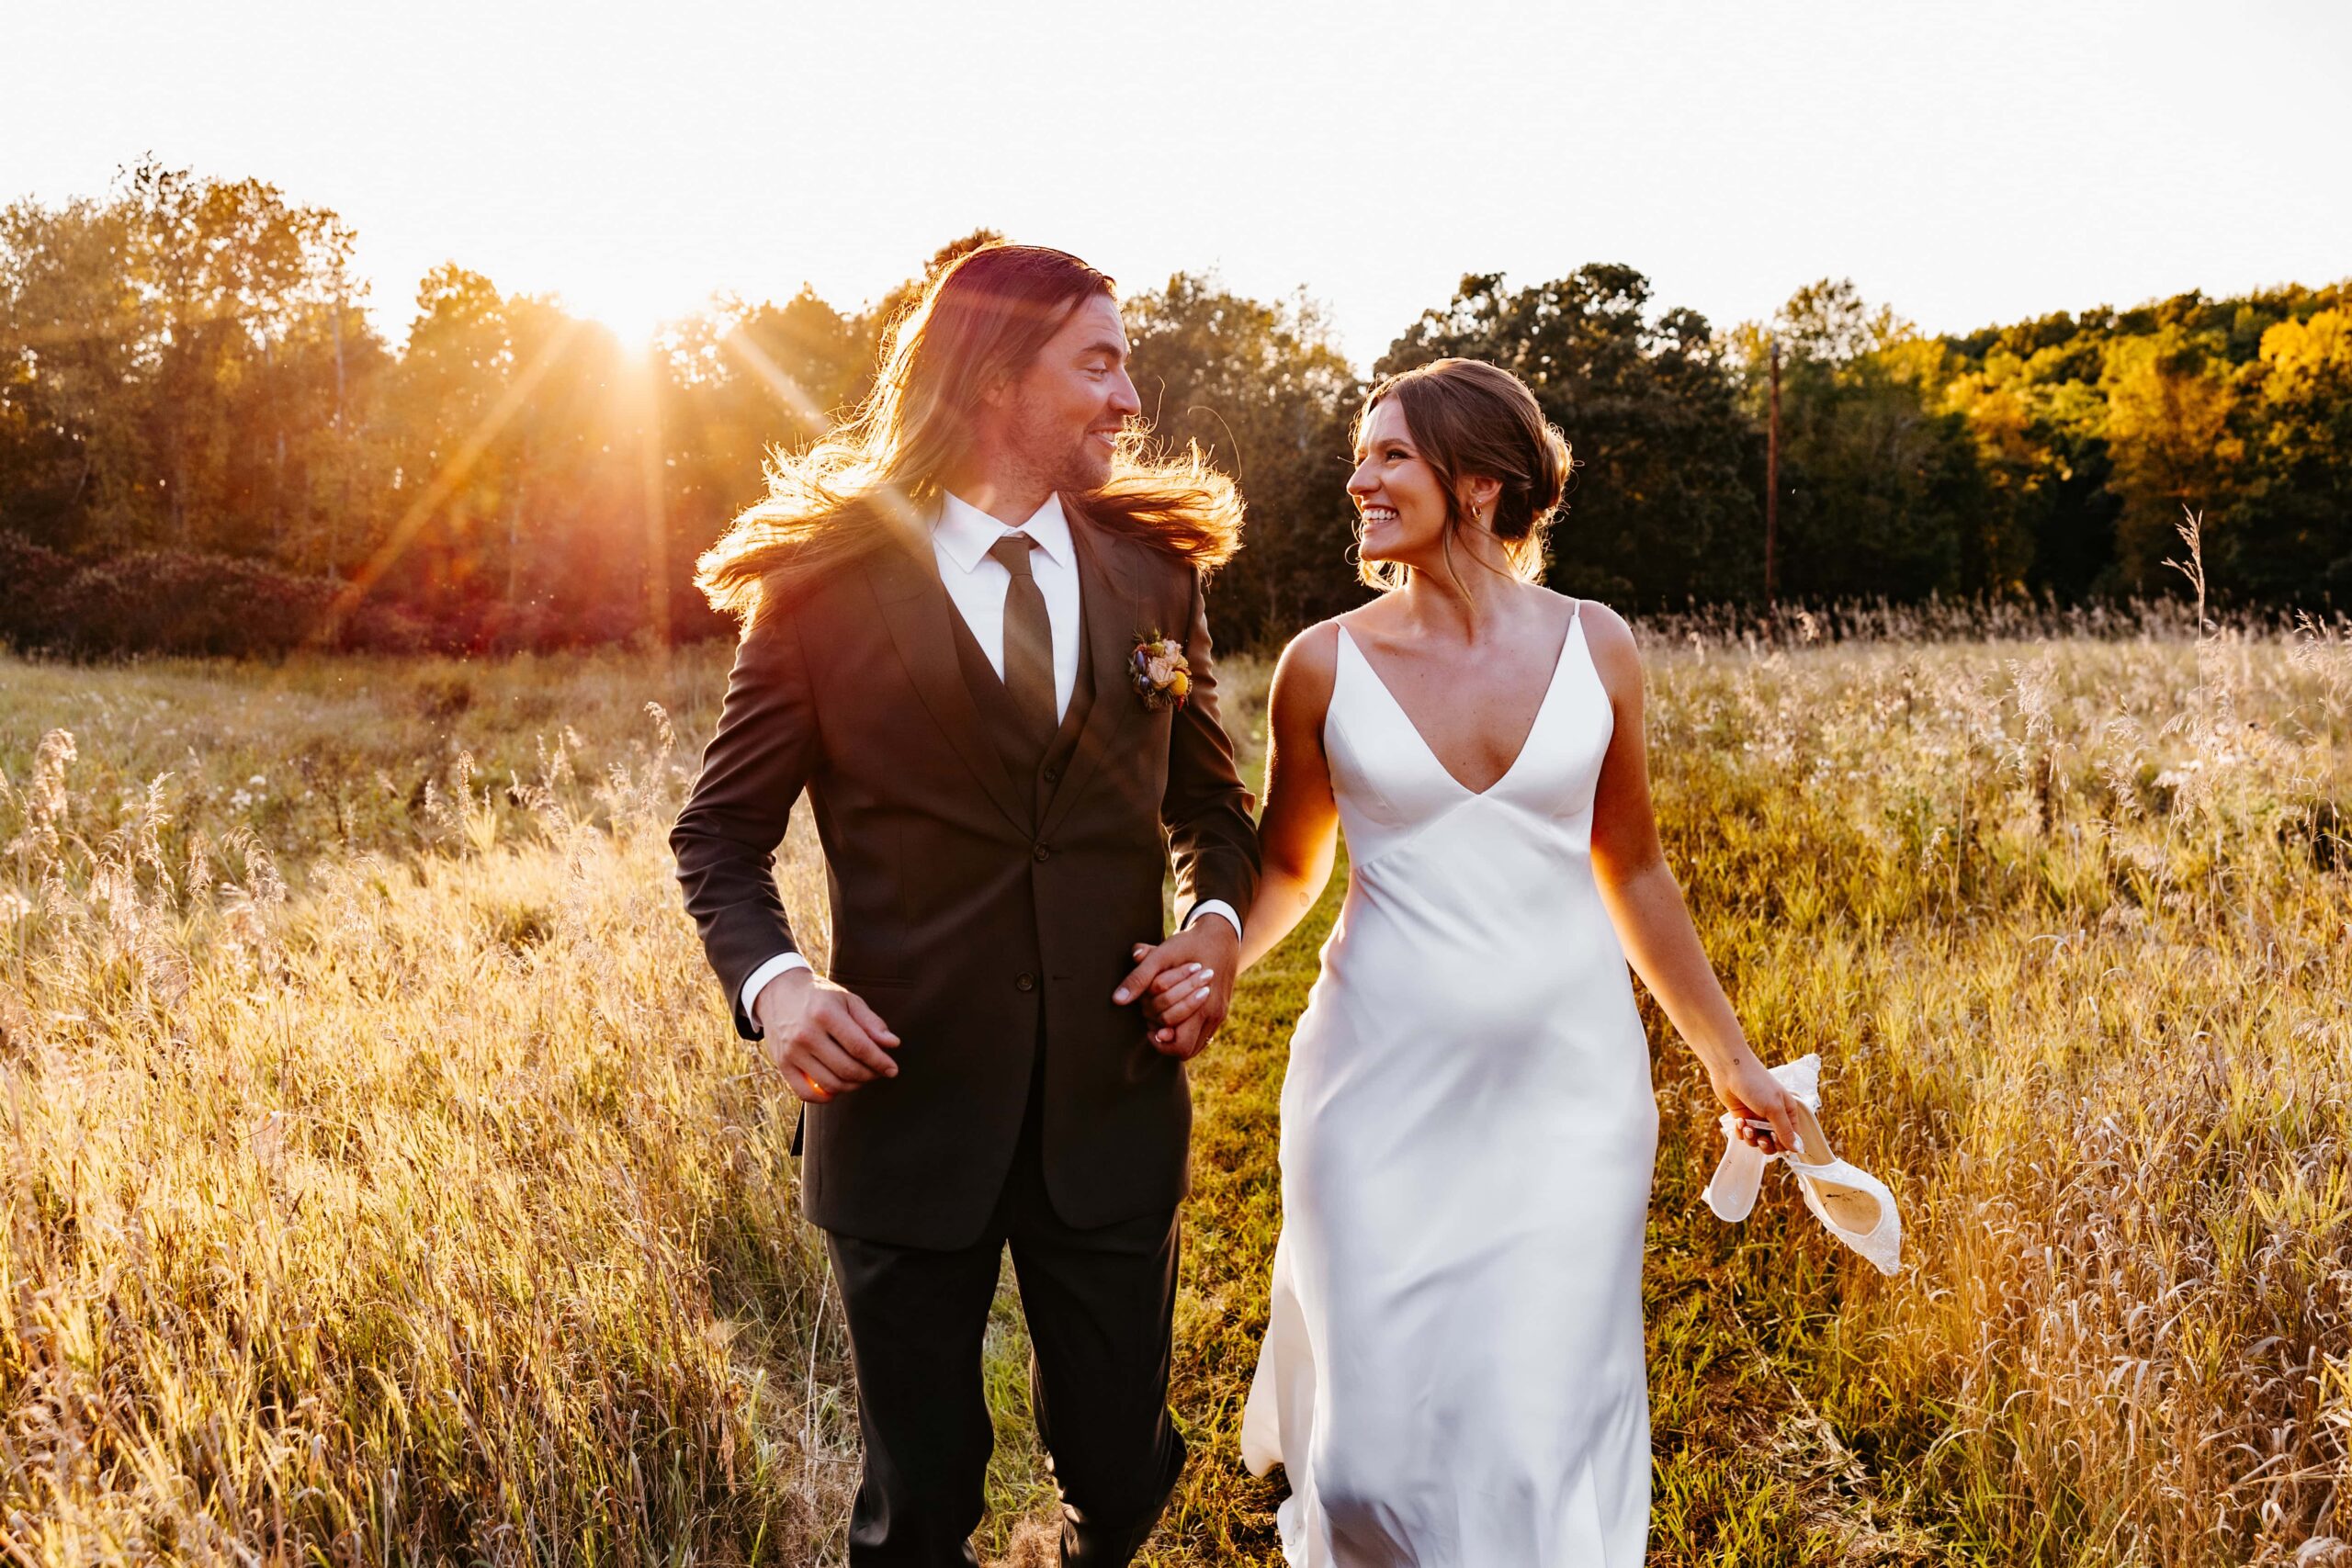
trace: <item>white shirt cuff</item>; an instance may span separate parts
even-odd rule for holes
[[[776,955],[762,964],[748,977],[741,991],[742,1012],[756,1032],[761,1029],[755,1004],[759,994],[771,980],[795,970],[810,968],[808,961],[797,953],[786,952]]]
[[[1196,903],[1187,916],[1183,925],[1187,928],[1203,914],[1215,914],[1223,918],[1233,929],[1238,937],[1241,931],[1241,923],[1238,914],[1225,900],[1208,899]]]

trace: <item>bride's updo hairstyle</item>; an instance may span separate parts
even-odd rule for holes
[[[1383,401],[1394,400],[1401,409],[1415,448],[1435,473],[1448,500],[1443,542],[1450,569],[1456,531],[1476,525],[1460,493],[1464,480],[1486,477],[1501,485],[1488,529],[1503,546],[1512,570],[1521,581],[1537,581],[1543,570],[1546,537],[1557,513],[1572,462],[1569,446],[1521,379],[1503,368],[1476,360],[1447,357],[1391,376],[1375,386],[1358,416],[1353,438],[1360,441],[1363,424]],[[1409,581],[1410,569],[1400,562],[1361,560],[1358,576],[1368,586],[1390,591]]]

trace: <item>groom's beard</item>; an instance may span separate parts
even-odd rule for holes
[[[1100,452],[1089,434],[1082,431],[1072,437],[1059,420],[1047,421],[1024,406],[1016,423],[1019,449],[1026,456],[1034,477],[1045,487],[1059,493],[1085,494],[1101,489],[1110,479],[1114,455]]]
[[[1054,490],[1060,493],[1086,494],[1102,489],[1111,478],[1113,461],[1108,456],[1096,456],[1090,442],[1082,442],[1081,446],[1051,481]]]

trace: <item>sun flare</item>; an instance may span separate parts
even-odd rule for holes
[[[652,344],[669,326],[697,312],[703,302],[617,277],[604,283],[584,283],[564,288],[559,296],[567,310],[608,331],[624,350],[639,351]]]

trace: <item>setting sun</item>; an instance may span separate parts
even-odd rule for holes
[[[560,290],[558,299],[567,310],[608,330],[623,349],[636,353],[650,345],[669,325],[708,310],[709,300],[621,274],[599,278],[592,275],[574,279]]]

